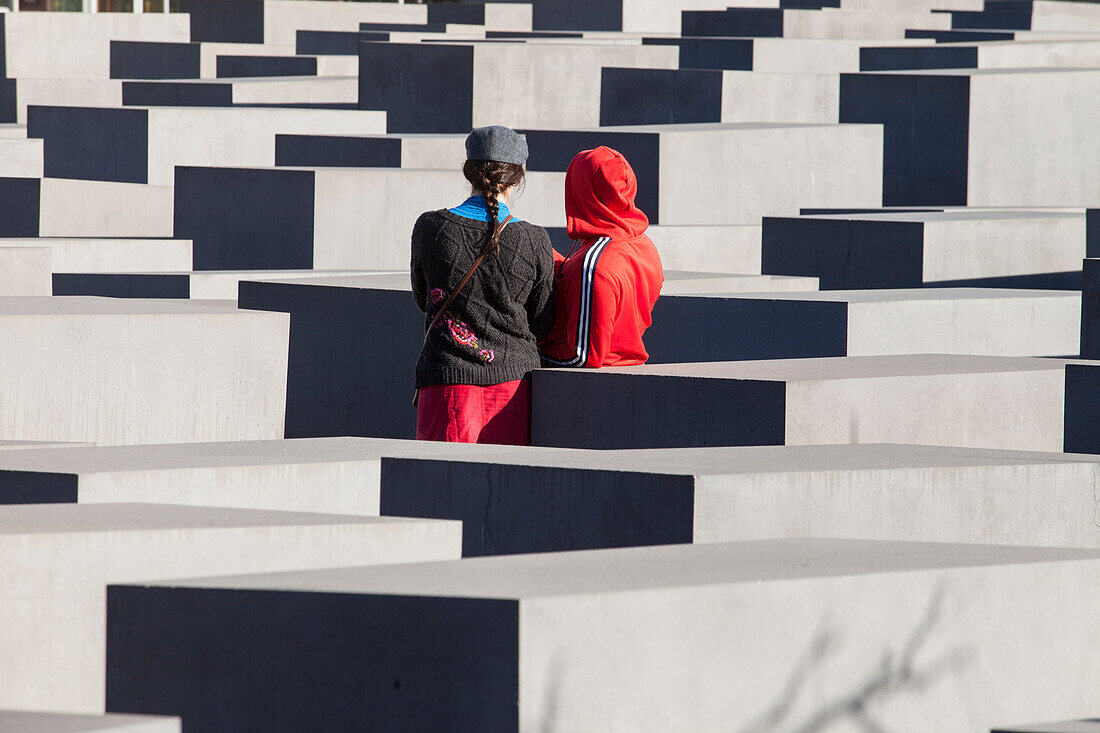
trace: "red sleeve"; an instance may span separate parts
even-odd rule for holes
[[[610,348],[621,297],[621,287],[616,280],[597,270],[593,282],[589,335],[588,358],[584,366],[597,369],[603,365]]]

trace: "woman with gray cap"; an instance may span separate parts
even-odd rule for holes
[[[418,439],[525,445],[530,443],[530,371],[541,363],[536,343],[551,330],[553,315],[551,298],[554,267],[550,240],[543,228],[518,220],[508,207],[512,194],[523,181],[528,152],[525,139],[509,128],[494,126],[475,129],[466,140],[467,159],[462,169],[473,194],[458,207],[422,213],[412,230],[411,275],[414,301],[425,314],[426,333],[415,371]]]

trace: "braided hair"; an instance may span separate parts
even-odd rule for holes
[[[497,232],[500,199],[507,190],[522,183],[525,179],[524,166],[487,160],[467,160],[463,167],[463,174],[470,183],[474,193],[480,194],[485,198],[489,214],[489,229],[484,251],[486,255],[495,255],[499,249],[500,244]]]

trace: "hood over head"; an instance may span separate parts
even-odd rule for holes
[[[607,237],[628,239],[637,237],[645,232],[649,224],[648,218],[635,204],[637,189],[637,179],[629,163],[621,153],[605,146],[577,153],[568,167],[565,186],[565,204],[568,234],[571,239],[580,240],[598,237]]]

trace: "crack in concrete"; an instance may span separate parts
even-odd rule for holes
[[[493,496],[493,485],[492,480],[493,466],[489,465],[487,469],[486,484],[487,482],[488,490],[481,526],[481,556],[485,556],[489,554],[493,554],[492,549],[493,542],[492,533],[489,527],[489,514]],[[490,552],[486,553],[486,538],[488,537]]]

